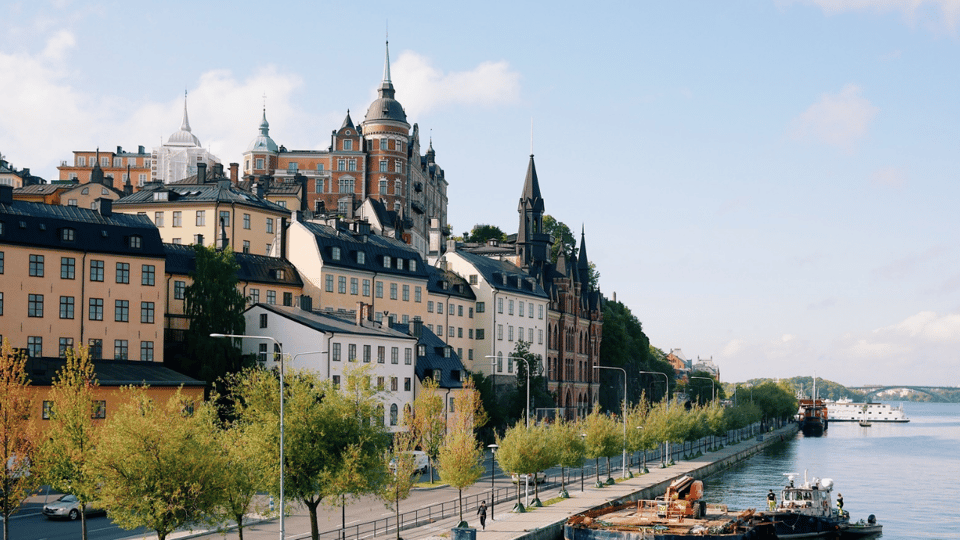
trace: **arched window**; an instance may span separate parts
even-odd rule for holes
[[[390,426],[398,426],[398,407],[395,403],[390,405]]]

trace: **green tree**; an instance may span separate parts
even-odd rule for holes
[[[217,432],[217,441],[219,446],[220,456],[223,461],[221,468],[222,494],[222,501],[219,511],[224,519],[233,520],[237,525],[239,540],[243,540],[244,517],[247,513],[258,509],[255,505],[256,496],[260,491],[265,471],[269,469],[257,451],[256,445],[251,443],[255,441],[258,434],[259,427],[235,424]]]
[[[159,540],[164,540],[173,531],[183,526],[204,523],[212,524],[222,503],[224,462],[217,438],[217,413],[209,402],[184,396],[179,390],[163,403],[156,403],[146,395],[146,387],[128,387],[123,390],[126,401],[104,426],[103,440],[110,442],[99,447],[96,459],[99,475],[101,503],[115,523],[126,529],[145,527],[155,531]]]
[[[663,358],[654,354],[641,323],[628,307],[617,301],[606,301],[603,305],[603,339],[600,346],[600,365],[625,368],[627,375],[628,389],[637,389],[632,393],[628,392],[628,405],[639,401],[641,393],[645,391],[647,396],[659,399],[664,395],[663,379],[659,376],[640,373],[642,371],[652,371],[666,374],[671,381],[674,377],[673,367]],[[601,393],[599,400],[601,407],[607,410],[619,410],[621,399],[615,392]],[[614,370],[601,370],[599,377],[608,384],[613,385],[618,384],[622,386],[621,374],[614,373]]]
[[[496,443],[498,447],[496,454],[496,461],[504,471],[517,475],[533,475],[540,470],[540,462],[537,455],[542,441],[537,440],[538,433],[534,428],[527,429],[523,422],[518,421],[515,425],[507,429],[502,437],[497,437]],[[513,511],[523,513],[525,509],[520,499],[520,482],[517,486],[517,503]]]
[[[94,373],[94,367],[87,348],[67,349],[65,364],[57,373],[50,391],[51,410],[47,436],[40,445],[40,458],[43,481],[56,490],[75,495],[80,505],[81,535],[83,540],[87,540],[86,506],[97,500],[99,476],[94,463],[98,446],[98,432],[101,426],[94,424],[91,418],[94,405],[94,395],[99,385]]]
[[[586,451],[583,439],[580,435],[581,431],[579,424],[567,421],[561,418],[550,427],[550,446],[556,450],[557,463],[561,466],[561,487],[560,496],[564,498],[568,496],[565,486],[565,469],[583,466]]]
[[[711,448],[716,448],[716,437],[724,435],[728,427],[728,423],[724,413],[724,407],[717,402],[713,402],[707,409],[705,420],[709,429],[709,433],[712,437]]]
[[[608,482],[612,482],[610,475],[609,458],[618,454],[622,447],[622,428],[608,415],[599,413],[599,408],[594,408],[593,412],[585,418],[583,426],[585,435],[584,441],[587,457],[595,460],[597,479],[596,487],[602,487],[599,470],[599,457],[607,458],[607,464]]]
[[[392,501],[397,525],[396,538],[400,540],[400,502],[408,497],[416,479],[416,456],[411,452],[415,449],[414,440],[410,430],[409,414],[405,414],[405,419],[400,431],[394,434],[392,450],[385,455],[390,468],[390,474],[382,490],[378,495],[386,504],[389,509]]]
[[[475,436],[474,431],[476,426],[485,422],[479,394],[472,386],[472,382],[469,378],[456,398],[450,429],[440,450],[439,462],[441,480],[458,489],[461,527],[467,526],[463,518],[462,490],[476,482],[484,472],[483,461],[484,456],[482,446]]]
[[[36,475],[30,474],[30,463],[34,453],[35,435],[31,427],[30,415],[33,405],[32,393],[25,369],[26,355],[15,351],[10,345],[5,337],[0,345],[0,459],[4,465],[0,471],[2,488],[0,495],[0,501],[3,520],[3,539],[9,538],[9,523],[11,516],[17,512],[25,500],[36,487]]]
[[[196,266],[190,274],[192,282],[185,290],[185,314],[191,322],[186,338],[188,353],[173,358],[174,368],[192,377],[205,381],[210,385],[228,373],[236,372],[252,363],[252,358],[243,356],[232,340],[209,337],[211,333],[234,334],[243,334],[245,327],[244,311],[246,307],[246,300],[238,288],[238,264],[231,249],[218,250],[199,245],[194,246]]]
[[[464,241],[472,243],[485,243],[489,240],[506,241],[506,234],[497,226],[486,224],[475,224],[470,233],[464,233]]]
[[[434,482],[434,465],[439,456],[446,432],[446,418],[442,396],[438,392],[439,383],[431,377],[423,380],[421,390],[414,400],[412,408],[411,427],[413,435],[414,444],[418,444],[427,455],[430,462],[430,483]]]
[[[551,252],[550,256],[551,262],[556,263],[560,252],[564,252],[569,258],[577,257],[576,238],[570,228],[564,223],[557,220],[547,213],[543,217],[543,232],[552,235],[554,242],[551,248]]]
[[[650,408],[649,404],[645,400],[642,395],[640,401],[636,404],[628,409],[627,416],[627,434],[626,449],[631,452],[643,452],[643,462],[640,466],[640,473],[646,472],[646,451],[652,449],[656,446],[656,441],[652,440],[649,430],[646,429],[646,423],[648,419]]]
[[[523,414],[530,414],[531,421],[535,421],[537,406],[554,407],[553,397],[547,392],[541,355],[530,352],[531,343],[521,339],[516,342],[514,350],[510,355],[513,359],[515,365],[517,390],[515,394],[515,400],[514,410],[518,413],[516,417],[523,418]],[[527,395],[527,376],[528,362],[530,371],[530,404],[526,404]]]

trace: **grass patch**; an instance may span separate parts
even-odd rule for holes
[[[562,497],[556,497],[542,502],[543,507],[546,507],[564,500],[566,499]]]

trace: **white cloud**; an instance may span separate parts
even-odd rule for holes
[[[828,14],[834,14],[865,11],[881,13],[894,12],[900,12],[911,26],[918,23],[935,29],[946,27],[955,32],[960,19],[960,0],[804,0],[805,2],[815,4]]]
[[[814,103],[793,122],[792,134],[795,139],[816,141],[848,151],[852,150],[856,142],[865,136],[871,121],[877,113],[878,109],[862,96],[860,88],[853,84],[847,84],[838,94],[823,94],[818,102]]]
[[[901,188],[907,183],[907,173],[902,169],[894,167],[885,167],[876,170],[870,175],[870,180],[873,185],[881,187],[894,188]]]
[[[469,71],[445,72],[433,65],[429,58],[410,51],[404,51],[391,66],[391,78],[398,89],[402,88],[402,94],[397,96],[406,109],[408,117],[417,117],[431,110],[440,109],[453,105],[468,105],[491,106],[514,103],[520,99],[520,74],[512,69],[507,61],[491,62],[483,62]]]

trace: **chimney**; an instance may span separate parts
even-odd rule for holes
[[[117,148],[116,154],[122,154],[123,152],[122,147],[118,145]]]
[[[218,178],[223,177],[223,167],[222,163],[214,163],[213,168],[214,176]]]
[[[197,164],[197,176],[199,184],[204,184],[206,181],[206,168],[207,164],[202,162]]]
[[[300,295],[300,306],[301,310],[308,312],[312,312],[312,297],[308,295]]]
[[[358,308],[356,312],[356,324],[359,326],[363,326],[365,320],[367,320],[367,315],[368,305],[363,302],[358,302]]]
[[[230,163],[229,165],[230,175],[230,179],[233,184],[238,184],[238,171],[239,163]]]
[[[287,230],[287,218],[283,216],[280,220],[279,232],[280,240],[280,249],[279,251],[281,260],[286,258]]]
[[[110,217],[112,214],[112,200],[105,198],[99,198],[96,202],[100,214],[104,217]]]
[[[0,204],[12,204],[13,200],[12,193],[13,193],[13,189],[12,185],[6,185],[0,184]]]
[[[259,183],[257,183],[253,185],[253,190],[255,194],[257,197],[262,199],[264,195],[264,191],[262,185]]]
[[[411,331],[411,335],[419,339],[422,335],[423,325],[422,319],[418,316],[415,316],[410,325]]]
[[[138,154],[145,154],[145,149],[143,145],[139,145],[138,148]]]

